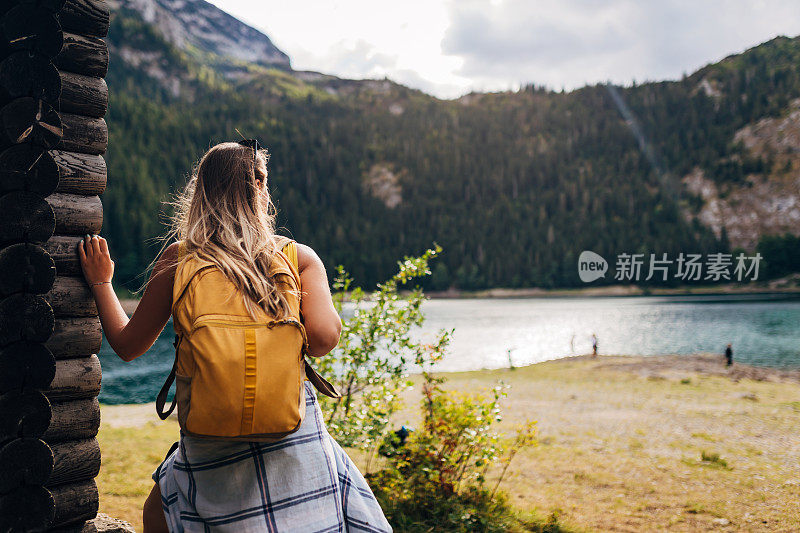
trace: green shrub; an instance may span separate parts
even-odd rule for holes
[[[728,464],[727,461],[720,457],[721,456],[717,453],[706,452],[704,449],[701,453],[701,461],[711,466],[717,466],[723,468],[728,468]]]
[[[339,313],[343,316],[346,302],[352,306],[352,316],[344,319],[339,344],[329,355],[315,361],[318,370],[337,386],[343,397],[335,401],[321,395],[321,405],[329,430],[341,445],[361,449],[373,457],[386,434],[390,418],[401,406],[399,394],[411,384],[407,378],[412,364],[421,369],[428,368],[440,360],[449,341],[452,331],[441,330],[432,343],[424,343],[413,335],[414,329],[425,322],[421,307],[425,298],[421,287],[416,287],[403,294],[398,290],[414,280],[430,275],[429,263],[442,249],[436,246],[417,257],[407,257],[398,264],[398,273],[369,293],[352,285],[353,281],[341,265],[337,269],[338,273],[334,281],[334,303]]]
[[[366,477],[388,518],[397,531],[562,531],[557,513],[544,520],[522,515],[513,508],[499,487],[514,456],[522,449],[535,444],[535,421],[521,425],[515,437],[507,442],[492,428],[501,420],[499,402],[507,387],[501,383],[488,394],[467,394],[441,389],[444,378],[432,376],[430,369],[443,357],[453,330],[440,330],[432,342],[422,342],[412,334],[425,318],[421,308],[425,296],[419,286],[401,294],[400,288],[431,273],[428,263],[442,250],[437,246],[418,257],[407,257],[399,264],[398,273],[370,293],[351,285],[353,281],[340,266],[334,284],[334,304],[342,315],[348,302],[352,314],[344,319],[339,345],[329,356],[318,360],[319,370],[336,384],[342,395],[341,399],[333,400],[320,396],[329,431],[344,446],[356,447],[367,453]],[[389,421],[401,406],[400,392],[413,384],[407,378],[412,366],[422,372],[424,380],[422,405],[423,425],[403,441],[389,429]],[[380,471],[369,472],[379,454],[383,457]]]
[[[442,380],[425,373],[422,404],[423,424],[419,430],[411,433],[403,446],[391,442],[397,449],[387,457],[383,469],[367,477],[389,520],[400,531],[561,531],[556,516],[546,523],[532,518],[523,518],[509,505],[506,494],[497,490],[511,461],[519,450],[535,444],[535,421],[522,425],[512,441],[504,445],[500,435],[493,430],[493,425],[501,420],[499,401],[505,394],[505,386],[500,385],[492,389],[490,395],[477,393],[469,394],[441,389]],[[490,481],[490,473],[494,473],[496,478]]]

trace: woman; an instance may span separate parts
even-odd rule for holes
[[[153,473],[155,484],[143,507],[144,532],[177,531],[285,532],[392,531],[363,476],[325,427],[314,389],[305,380],[306,414],[298,430],[277,442],[237,442],[196,438],[182,433],[179,444]],[[267,187],[267,153],[256,144],[227,142],[214,146],[203,156],[176,205],[176,213],[167,240],[175,236],[182,242],[181,255],[177,241],[165,248],[155,262],[139,306],[129,320],[111,287],[114,266],[105,239],[87,235],[78,247],[83,271],[94,296],[107,342],[124,361],[130,361],[149,350],[170,318],[176,267],[183,255],[192,253],[214,262],[247,298],[250,305],[259,305],[268,310],[285,305],[286,296],[269,274],[272,261],[286,261],[286,255],[277,253],[274,229],[274,209]],[[337,345],[342,324],[332,302],[324,265],[311,247],[297,244],[297,263],[302,289],[300,307],[306,331],[309,355],[317,357],[325,355]]]

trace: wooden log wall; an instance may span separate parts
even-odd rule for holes
[[[99,427],[100,364],[96,354],[100,348],[101,330],[94,301],[80,270],[76,247],[82,235],[101,231],[103,214],[100,196],[106,187],[106,165],[103,157],[109,137],[104,117],[109,100],[105,79],[108,65],[108,49],[104,41],[109,25],[109,12],[105,0],[4,0],[0,9],[0,533],[15,531],[91,531],[98,506],[98,494],[94,479],[100,468],[100,451],[95,438]]]

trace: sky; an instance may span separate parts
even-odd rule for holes
[[[380,0],[210,0],[215,5],[267,34],[276,46],[289,55],[294,70],[311,70],[353,79],[386,78],[442,98],[454,98],[472,91],[515,90],[525,84],[543,85],[556,90],[570,90],[588,84],[608,81],[622,85],[654,80],[676,79],[701,67],[780,35],[793,36],[800,34],[800,0],[405,0],[388,2]]]

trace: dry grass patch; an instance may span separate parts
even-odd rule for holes
[[[505,428],[528,417],[539,420],[540,445],[518,457],[504,486],[518,506],[544,513],[558,511],[563,522],[586,530],[617,531],[667,530],[674,531],[740,530],[757,531],[800,531],[800,481],[800,439],[796,439],[800,413],[790,406],[800,397],[800,385],[793,381],[773,382],[737,378],[738,382],[723,376],[682,368],[672,373],[655,357],[661,379],[650,379],[654,374],[646,369],[649,358],[603,357],[595,360],[579,358],[545,363],[516,369],[449,374],[447,386],[461,390],[477,390],[501,379],[512,385],[504,405]]]

